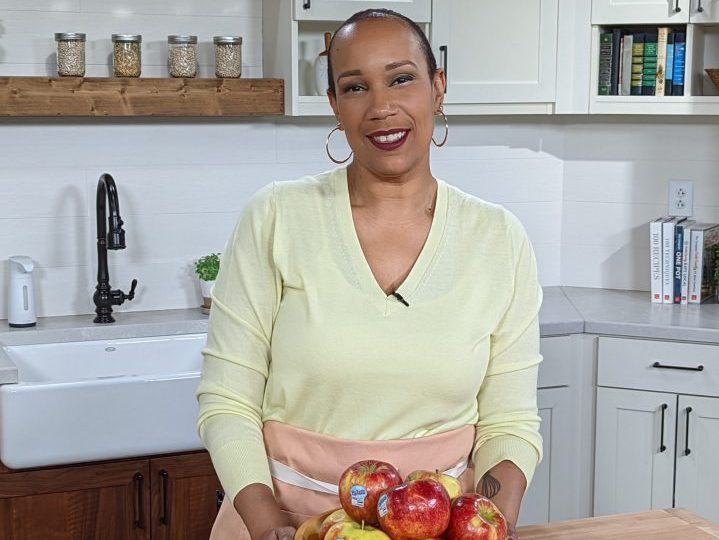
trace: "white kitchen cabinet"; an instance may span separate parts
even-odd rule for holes
[[[710,520],[719,523],[719,453],[719,398],[698,397],[679,395],[677,448],[676,457],[676,480],[675,503],[676,507],[690,508]]]
[[[605,515],[668,508],[672,507],[673,472],[674,466],[674,441],[676,410],[676,396],[672,394],[605,388],[597,388],[594,515]]]
[[[429,22],[431,15],[431,0],[377,0],[373,1],[359,0],[294,0],[294,15],[296,20],[344,21],[356,12],[371,8],[387,8],[403,14],[416,22]]]
[[[592,0],[592,24],[680,24],[689,22],[690,0]]]
[[[600,337],[598,346],[594,505],[595,515],[634,512],[663,508],[682,507],[719,522],[719,507],[715,504],[719,493],[719,459],[719,379],[716,374],[719,367],[719,346],[715,345],[626,338]]]
[[[432,46],[440,66],[446,70],[448,85],[445,103],[449,112],[471,112],[473,107],[480,111],[482,105],[492,104],[505,105],[511,112],[511,106],[522,106],[526,112],[552,112],[551,104],[555,98],[558,21],[558,0],[516,0],[512,2],[477,2],[473,0],[452,0],[452,2],[433,2],[431,33]]]
[[[578,431],[577,426],[579,420],[578,409],[574,400],[574,393],[572,371],[581,360],[573,353],[572,336],[555,336],[541,338],[541,349],[544,359],[539,368],[538,410],[541,421],[540,430],[543,440],[544,457],[537,468],[531,484],[524,497],[518,522],[520,526],[581,517],[575,511],[577,497],[571,481],[577,477],[578,453],[573,440]]]
[[[715,23],[719,22],[719,0],[691,0],[690,21],[694,23]]]

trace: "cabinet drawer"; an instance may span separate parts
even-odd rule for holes
[[[700,395],[719,396],[719,345],[712,345],[654,341],[637,339],[600,337],[598,341],[598,364],[597,385],[603,386]]]
[[[572,360],[570,336],[551,337],[541,338],[540,343],[540,351],[543,356],[543,361],[539,364],[538,383],[538,388],[542,388],[562,386],[569,386],[571,381],[572,366],[571,365]]]

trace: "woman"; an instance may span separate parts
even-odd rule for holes
[[[317,176],[267,186],[250,201],[226,249],[215,289],[201,384],[199,429],[227,494],[212,536],[220,538],[291,539],[296,525],[309,516],[339,506],[334,490],[342,470],[358,459],[374,458],[393,462],[403,475],[416,468],[448,470],[459,476],[466,492],[475,490],[492,498],[514,528],[524,491],[542,454],[535,395],[539,353],[538,312],[542,296],[531,246],[518,220],[501,208],[468,195],[431,176],[429,157],[435,115],[442,115],[445,79],[422,32],[412,21],[388,10],[368,10],[351,17],[336,33],[330,47],[329,101],[353,151],[350,165]]]

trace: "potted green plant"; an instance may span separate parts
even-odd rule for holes
[[[195,264],[195,272],[199,278],[201,291],[203,299],[203,308],[208,309],[211,307],[211,291],[216,279],[219,270],[220,262],[220,253],[213,253],[200,257]]]

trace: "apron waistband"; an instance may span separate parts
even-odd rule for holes
[[[333,484],[314,479],[297,471],[296,470],[273,458],[268,458],[269,467],[272,477],[278,480],[291,485],[318,492],[336,495],[338,494],[338,486]],[[465,458],[453,467],[442,472],[457,479],[468,467],[468,459]]]

